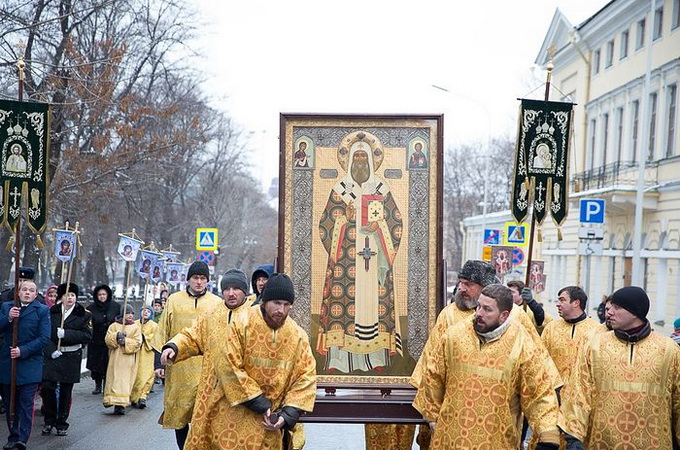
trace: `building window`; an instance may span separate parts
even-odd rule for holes
[[[671,25],[671,29],[674,29],[680,26],[680,0],[673,0],[673,7]]]
[[[602,161],[601,165],[604,166],[607,164],[607,156],[609,136],[608,130],[609,126],[609,114],[605,113],[603,116],[603,141],[602,152]]]
[[[620,59],[625,59],[628,55],[628,48],[629,34],[629,30],[624,30],[621,35],[620,52]]]
[[[654,21],[653,40],[657,40],[662,36],[663,22],[663,7],[656,9],[654,17]]]
[[[612,40],[607,43],[606,54],[605,67],[607,68],[611,67],[613,63],[614,41],[615,40]]]
[[[645,19],[643,19],[637,22],[636,41],[636,50],[637,50],[641,49],[644,45],[645,41]]]
[[[649,127],[649,145],[648,150],[647,161],[651,161],[654,159],[655,149],[656,139],[655,141],[656,134],[657,112],[657,103],[658,97],[657,92],[650,94],[649,103],[650,118]]]
[[[632,132],[631,138],[632,138],[631,146],[632,156],[632,161],[635,162],[637,158],[636,154],[638,146],[639,128],[639,100],[634,100],[632,103],[632,108],[631,114],[632,120],[632,124],[631,128]]]
[[[595,164],[596,130],[596,126],[597,124],[595,119],[591,119],[590,124],[590,147],[591,152],[590,159],[590,163],[591,169],[595,168]]]
[[[667,111],[668,124],[667,128],[666,151],[666,156],[669,157],[674,156],[675,152],[676,117],[677,118],[676,112],[677,110],[677,85],[675,84],[668,86],[667,91],[668,96],[667,101],[668,108]]]
[[[600,65],[601,53],[599,49],[594,51],[593,56],[593,69],[592,67],[593,74],[598,74],[600,69]]]
[[[616,160],[617,162],[621,161],[622,156],[623,140],[623,124],[624,108],[619,106],[616,111],[615,121],[616,119],[615,128],[616,132],[615,136],[616,156]]]

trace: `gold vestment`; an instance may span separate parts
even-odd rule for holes
[[[109,350],[109,360],[107,368],[103,401],[104,407],[117,406],[128,406],[130,402],[130,396],[136,375],[138,351],[142,343],[141,329],[137,323],[125,325],[124,330],[122,324],[115,322],[109,326],[104,340]],[[120,347],[116,339],[118,331],[125,331],[125,346]]]
[[[562,413],[559,424],[563,430],[580,440],[588,450],[620,449],[644,449],[673,450],[673,439],[680,443],[680,347],[671,339],[654,332],[638,342],[628,342],[617,337],[613,331],[596,333],[579,354],[577,366],[573,369],[569,381],[561,392],[562,404]]]
[[[255,413],[242,404],[263,394],[273,404],[270,410],[274,411],[284,406],[290,406],[309,412],[313,409],[316,393],[316,365],[306,333],[289,317],[279,329],[273,330],[264,321],[260,308],[248,307],[231,318],[232,322],[228,322],[229,309],[220,306],[210,314],[201,315],[194,327],[184,330],[170,341],[179,348],[175,360],[180,361],[203,353],[203,369],[189,434],[184,450],[232,449],[236,450],[281,449],[282,437],[280,432],[266,431],[262,425],[263,415]]]
[[[168,367],[165,372],[164,410],[159,421],[164,428],[181,429],[190,422],[196,396],[197,388],[201,374],[202,356],[197,357]],[[174,293],[168,297],[166,307],[158,324],[158,328],[151,343],[153,348],[160,352],[166,343],[184,328],[190,327],[200,313],[211,310],[216,307],[224,304],[222,299],[209,292],[197,298],[191,296],[185,290]]]
[[[447,329],[446,333],[424,363],[423,377],[413,404],[428,422],[437,422],[430,449],[511,449],[518,448],[520,437],[518,426],[521,412],[526,415],[530,425],[543,442],[559,443],[557,426],[558,406],[553,384],[555,380],[543,360],[544,349],[537,346],[524,327],[516,321],[510,321],[505,332],[497,339],[483,344],[474,330],[472,320],[466,320]]]

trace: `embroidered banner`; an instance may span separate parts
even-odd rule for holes
[[[13,231],[20,216],[23,202],[27,203],[27,220],[29,228],[39,235],[46,227],[47,215],[49,127],[49,104],[4,100],[0,101],[0,222]]]
[[[574,104],[570,103],[522,99],[514,172],[511,210],[515,220],[520,223],[527,217],[529,204],[533,201],[533,209],[537,224],[542,225],[548,211],[558,227],[564,222],[568,211],[568,153]]]

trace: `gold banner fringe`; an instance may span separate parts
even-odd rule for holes
[[[557,239],[558,241],[562,241],[563,239],[562,230],[561,232],[561,227],[558,227],[557,230]]]
[[[44,244],[42,240],[40,235],[36,235],[36,244],[39,249],[43,249],[44,248]]]
[[[539,226],[537,229],[537,240],[538,242],[542,242],[543,241],[542,236],[541,228]]]
[[[14,245],[14,236],[12,233],[9,238],[7,244],[5,248],[5,251],[10,252],[12,249]]]

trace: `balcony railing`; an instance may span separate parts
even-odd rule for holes
[[[638,163],[630,161],[619,161],[579,173],[572,175],[572,187],[574,191],[584,191],[621,186],[636,186],[638,178]],[[658,162],[647,162],[645,168],[645,186],[651,186],[657,184],[658,166]]]

